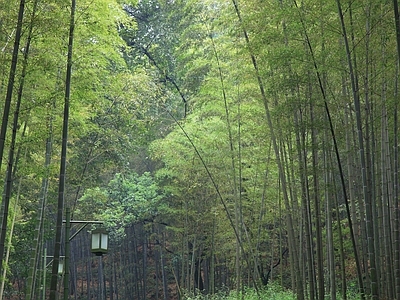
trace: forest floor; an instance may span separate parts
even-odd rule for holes
[[[258,293],[253,289],[246,289],[243,294],[237,295],[236,291],[232,291],[230,294],[226,295],[226,294],[204,295],[188,296],[183,299],[188,300],[235,300],[239,299],[246,300],[257,300],[261,299],[276,300],[296,300],[296,295],[292,291],[284,289],[278,285],[271,284],[267,289],[262,290]],[[360,296],[352,293],[347,296],[347,300],[359,300]],[[340,300],[343,298],[338,295],[336,299]],[[330,299],[329,294],[325,299]]]

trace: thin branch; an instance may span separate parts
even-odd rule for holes
[[[237,240],[244,255],[245,260],[248,267],[250,267],[250,263],[242,243],[238,232],[235,226],[235,224],[229,212],[228,208],[224,199],[220,192],[217,184],[208,167],[198,149],[191,138],[183,127],[169,110],[165,108],[167,112],[175,122],[181,130],[193,148],[196,154],[200,160],[205,170],[215,189],[219,199],[223,207]],[[252,281],[255,289],[258,296],[260,296],[256,280],[251,276]]]

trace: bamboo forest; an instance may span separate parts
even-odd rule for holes
[[[0,0],[0,179],[3,187],[0,214],[0,300],[218,300],[222,299],[333,300],[400,300],[400,192],[399,177],[400,21],[398,0]]]

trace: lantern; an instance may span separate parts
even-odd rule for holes
[[[95,254],[97,255],[95,256],[101,256],[106,253],[107,253],[108,247],[108,235],[107,231],[103,228],[98,228],[94,230],[93,230],[91,234],[91,252]]]

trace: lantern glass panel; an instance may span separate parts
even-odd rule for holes
[[[64,260],[61,258],[60,258],[58,266],[58,274],[61,275],[63,274],[64,270]]]
[[[101,234],[99,233],[92,233],[92,247],[91,245],[92,250],[95,250],[100,249],[100,238]]]
[[[101,240],[100,249],[107,250],[108,248],[108,235],[104,233],[102,234],[101,235]]]

